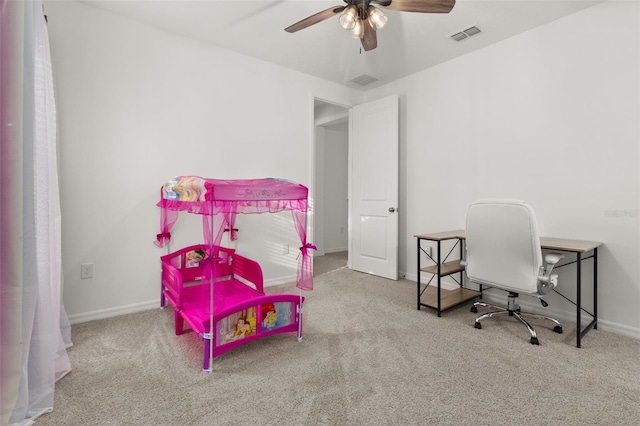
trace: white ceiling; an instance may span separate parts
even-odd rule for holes
[[[387,11],[388,24],[378,32],[378,48],[367,52],[360,49],[360,43],[339,25],[338,18],[334,17],[295,33],[286,33],[284,28],[310,15],[335,5],[342,5],[344,1],[286,0],[230,1],[212,0],[85,0],[84,3],[158,27],[174,33],[204,41],[208,43],[328,80],[357,88],[364,88],[349,81],[355,77],[364,74],[377,78],[377,82],[367,85],[366,89],[392,81],[568,15],[595,4],[600,1],[568,0],[564,1],[546,0],[458,0],[450,14],[429,14]],[[449,36],[473,25],[479,27],[483,32],[461,42],[455,42]]]

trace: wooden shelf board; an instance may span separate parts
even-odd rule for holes
[[[465,231],[461,229],[457,230],[441,232],[425,234],[417,234],[413,236],[420,239],[435,241],[440,241],[452,239],[465,239]]]
[[[459,260],[452,261],[446,262],[441,265],[441,277],[453,274],[459,272],[463,271],[465,268],[461,265]],[[421,271],[436,275],[438,271],[437,270],[437,265],[432,265],[432,266],[421,268]]]
[[[458,288],[460,289],[451,290],[441,289],[441,310],[445,310],[480,296],[480,292],[464,288]],[[432,291],[430,286],[423,296],[422,304],[432,308],[437,309],[437,287],[434,287]]]
[[[547,237],[540,237],[541,245],[542,249],[550,249],[555,250],[576,252],[585,253],[601,246],[604,243],[592,241],[573,240]]]

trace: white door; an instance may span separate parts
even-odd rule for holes
[[[350,136],[349,209],[350,267],[355,270],[395,280],[398,278],[398,147],[398,97],[395,95],[354,107],[350,112],[351,129]]]

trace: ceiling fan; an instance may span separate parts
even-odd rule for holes
[[[340,14],[340,23],[343,28],[351,30],[354,38],[360,38],[365,51],[377,48],[377,40],[376,31],[384,26],[387,21],[387,17],[378,6],[389,10],[410,12],[431,13],[449,13],[455,4],[455,0],[342,0],[347,4],[343,6],[335,6],[310,16],[286,28],[286,32],[293,33]]]

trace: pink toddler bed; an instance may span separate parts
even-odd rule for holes
[[[203,232],[205,244],[189,246],[162,256],[161,307],[168,301],[174,306],[175,334],[182,334],[185,321],[204,342],[203,370],[211,372],[213,358],[247,342],[278,333],[297,332],[298,341],[302,339],[302,310],[304,299],[301,291],[313,289],[311,262],[308,250],[316,247],[306,242],[307,187],[280,179],[230,180],[205,179],[191,176],[173,178],[161,188],[161,230],[156,239],[156,246],[167,246],[171,237],[170,232],[181,210],[203,215]],[[284,210],[292,210],[295,227],[301,240],[297,285],[301,294],[264,294],[262,270],[257,262],[240,255],[232,249],[219,246],[224,231],[231,231],[231,240],[235,239],[234,225],[236,214],[277,212]]]

